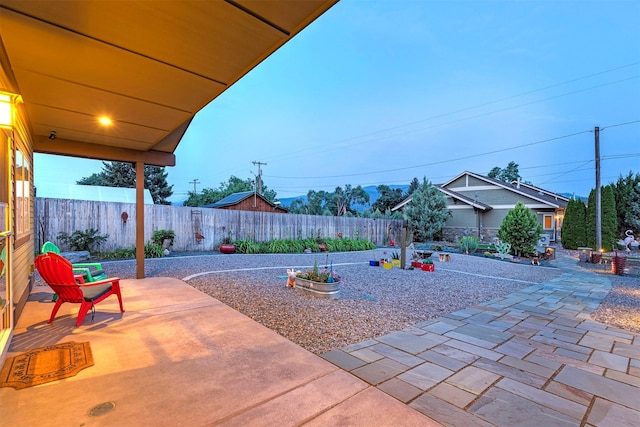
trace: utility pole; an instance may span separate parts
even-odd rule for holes
[[[252,161],[253,164],[258,166],[257,181],[257,190],[256,190],[258,194],[261,194],[262,190],[261,170],[261,165],[267,165],[267,163],[263,163],[259,161]]]
[[[188,183],[192,183],[194,187],[194,195],[197,195],[197,191],[196,186],[199,182],[199,181],[197,178],[193,180]]]
[[[600,128],[596,126],[594,130],[595,140],[595,203],[596,241],[596,250],[599,254],[602,248],[601,205],[601,183],[600,152],[600,143],[599,138]]]

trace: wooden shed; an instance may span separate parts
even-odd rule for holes
[[[234,193],[213,204],[205,205],[202,207],[232,210],[255,211],[263,212],[288,213],[288,209],[280,206],[266,199],[265,197],[258,193],[253,191],[242,192]]]

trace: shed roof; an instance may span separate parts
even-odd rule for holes
[[[270,201],[260,194],[253,191],[246,191],[244,192],[240,192],[234,193],[214,203],[202,206],[202,207],[213,208],[221,208],[235,205],[239,203],[248,198],[256,196],[271,206],[275,209],[279,209],[287,212],[287,209],[276,204]]]

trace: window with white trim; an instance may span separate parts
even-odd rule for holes
[[[14,229],[15,235],[15,242],[17,246],[22,238],[28,238],[32,231],[31,226],[31,169],[30,160],[27,152],[21,144],[19,139],[15,139],[13,179],[14,187],[14,207],[15,213],[14,217],[15,225]]]

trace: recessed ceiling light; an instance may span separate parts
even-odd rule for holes
[[[102,116],[98,119],[100,123],[101,124],[105,126],[109,126],[113,123],[111,119],[105,116]]]

